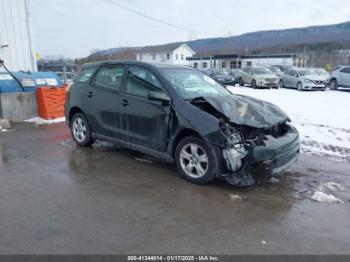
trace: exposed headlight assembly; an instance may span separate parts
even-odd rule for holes
[[[242,160],[248,153],[246,149],[245,148],[242,136],[240,131],[233,128],[226,124],[222,123],[221,122],[220,126],[227,139],[226,147],[223,150],[223,157],[226,161],[228,169],[233,172],[237,171],[241,168],[242,164]]]

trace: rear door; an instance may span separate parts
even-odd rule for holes
[[[121,94],[120,94],[124,81],[125,71],[125,67],[121,65],[105,65],[100,67],[93,80],[87,89],[84,98],[84,105],[88,119],[94,133],[96,133],[113,138],[117,138],[117,128],[118,106],[121,101]]]
[[[290,75],[290,70],[287,70],[283,75],[281,78],[285,87],[290,87],[288,82]]]
[[[298,72],[294,70],[292,70],[292,73],[290,79],[290,84],[292,88],[297,88],[297,85],[299,81],[300,81]]]
[[[142,146],[164,152],[167,144],[170,109],[171,103],[165,105],[161,102],[148,100],[148,92],[165,92],[160,82],[154,74],[144,67],[138,66],[129,66],[127,72],[125,87],[119,109],[118,127],[120,139]]]

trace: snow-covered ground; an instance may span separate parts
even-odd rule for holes
[[[277,105],[288,114],[299,131],[301,136],[302,144],[302,152],[308,154],[320,155],[335,159],[350,160],[350,92],[342,91],[332,91],[328,90],[325,92],[320,91],[310,92],[304,92],[288,89],[269,90],[263,89],[252,89],[248,87],[242,87],[237,86],[229,88],[232,93],[246,95],[270,102]]]

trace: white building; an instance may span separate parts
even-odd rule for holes
[[[0,0],[0,59],[4,60],[4,63],[7,68],[12,71],[37,71],[35,53],[33,45],[33,41],[31,31],[31,27],[29,7],[29,0]],[[4,71],[4,68],[0,67],[0,71]]]
[[[137,61],[154,62],[171,63],[175,64],[184,65],[189,65],[189,61],[188,59],[192,57],[195,53],[188,45],[184,44],[174,43],[175,44],[170,44],[155,46],[148,46],[144,47],[137,51]]]
[[[302,54],[272,54],[250,55],[246,55],[246,56],[234,54],[228,54],[226,55],[215,55],[211,57],[189,57],[189,65],[195,68],[202,69],[220,69],[222,68],[227,69],[231,69],[242,68],[246,66],[260,66],[284,65],[300,67],[305,67],[307,62],[307,57]]]

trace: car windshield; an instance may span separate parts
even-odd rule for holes
[[[272,74],[272,71],[267,68],[255,68],[253,69],[254,73],[255,74]]]
[[[213,73],[215,75],[229,75],[229,72],[227,70],[221,69],[219,70],[214,70]]]
[[[199,71],[188,69],[159,69],[163,74],[172,85],[172,86],[185,100],[189,100],[200,97],[205,96],[213,96],[215,97],[231,95],[232,94],[214,80],[208,76]]]
[[[322,69],[314,69],[315,72],[319,75],[329,75],[329,74],[326,70]]]
[[[308,69],[306,70],[297,70],[297,71],[300,76],[311,75],[318,75],[314,70]]]

